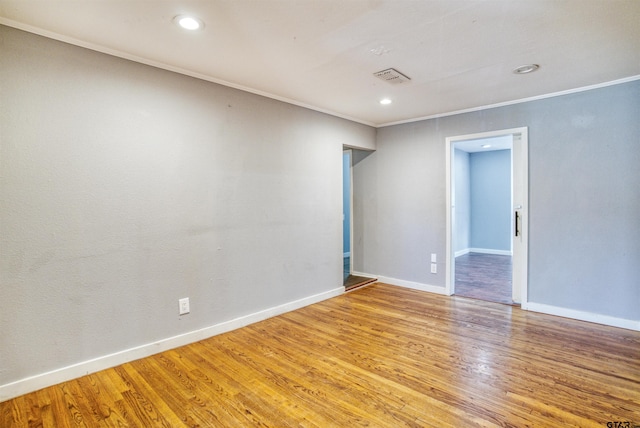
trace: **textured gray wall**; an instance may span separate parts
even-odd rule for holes
[[[450,137],[527,126],[529,131],[529,301],[554,306],[632,320],[640,319],[640,119],[640,80],[583,92],[475,112],[378,129],[377,150],[354,167],[356,219],[356,270],[388,277],[444,287],[446,230],[445,138]],[[437,276],[429,273],[429,253],[438,253],[440,265]]]
[[[59,368],[195,330],[323,292],[342,287],[342,146],[371,147],[376,143],[373,128],[243,92],[120,59],[0,26],[0,385]],[[191,298],[191,315],[178,317],[178,298]]]

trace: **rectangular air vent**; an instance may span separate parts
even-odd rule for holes
[[[389,83],[395,84],[407,82],[411,80],[410,78],[396,70],[391,68],[385,70],[374,73],[374,76],[379,78]]]

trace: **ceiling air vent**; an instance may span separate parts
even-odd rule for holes
[[[410,78],[396,70],[391,68],[385,70],[374,73],[374,76],[389,83],[396,84],[407,82],[411,80]]]

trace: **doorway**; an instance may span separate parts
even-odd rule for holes
[[[526,309],[527,296],[528,184],[528,144],[527,127],[446,138],[447,176],[447,254],[446,291],[448,295],[456,294],[503,303],[519,304]],[[479,215],[472,217],[474,211]]]
[[[352,217],[351,213],[352,201],[352,150],[343,150],[343,282],[352,274],[351,251],[352,231]]]
[[[353,217],[353,179],[354,151],[359,154],[358,159],[366,157],[370,153],[352,149],[343,149],[343,255],[343,285],[346,291],[352,290],[376,281],[376,278],[354,275],[353,264]]]

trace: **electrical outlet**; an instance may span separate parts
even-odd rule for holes
[[[437,272],[437,264],[435,263],[431,263],[431,272],[432,274],[436,274]]]
[[[435,263],[437,262],[437,258],[436,253],[431,253],[431,263]]]
[[[190,308],[189,299],[188,297],[186,298],[179,299],[179,315],[184,315],[190,313]]]

